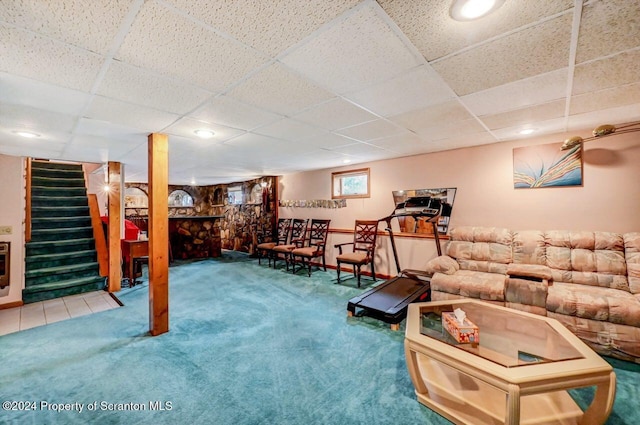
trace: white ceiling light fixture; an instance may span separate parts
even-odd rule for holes
[[[520,129],[519,134],[524,135],[529,135],[535,132],[535,129],[533,128],[527,128],[522,130],[521,131]]]
[[[199,129],[194,131],[194,133],[199,137],[204,139],[208,139],[213,137],[214,136],[214,132],[210,130],[204,129]]]
[[[454,0],[450,9],[450,15],[454,20],[461,21],[471,21],[482,17],[498,9],[503,4],[505,0]]]
[[[29,138],[37,138],[41,135],[30,131],[21,130],[12,132],[22,137]]]

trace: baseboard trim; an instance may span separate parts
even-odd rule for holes
[[[20,307],[24,305],[24,303],[21,299],[20,301],[17,301],[4,304],[0,305],[0,310],[13,308],[18,307]]]

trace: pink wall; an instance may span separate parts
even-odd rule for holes
[[[24,183],[23,179],[24,171],[23,159],[19,157],[0,155],[0,199],[0,226],[12,226],[12,231],[10,235],[0,235],[0,241],[6,241],[11,242],[10,275],[10,285],[0,290],[0,304],[14,303],[22,300],[24,265],[24,231],[23,227],[24,213]]]
[[[445,187],[457,187],[451,222],[452,227],[467,225],[504,227],[514,229],[542,229],[591,230],[621,232],[640,231],[640,133],[618,135],[586,143],[584,151],[583,187],[520,189],[513,189],[513,148],[517,147],[560,142],[569,135],[559,135],[507,142],[363,164],[355,166],[286,175],[281,178],[280,199],[330,199],[330,172],[365,167],[371,168],[371,199],[348,199],[346,208],[338,209],[280,208],[280,217],[332,218],[331,228],[351,229],[356,218],[366,219],[381,218],[391,213],[394,208],[392,190]],[[424,268],[424,263],[435,256],[434,242],[430,240],[400,239],[397,244],[402,268]],[[376,268],[383,273],[395,275],[387,237],[381,240]],[[348,236],[333,234],[329,244],[350,240]],[[330,264],[335,264],[335,252],[331,251],[326,259]],[[587,138],[589,132],[579,134]]]

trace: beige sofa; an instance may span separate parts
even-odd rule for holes
[[[434,274],[431,283],[431,300],[474,298],[557,319],[599,353],[640,363],[640,232],[622,234],[607,232],[540,231],[533,230],[513,231],[508,229],[480,227],[460,227],[451,230],[449,242],[445,246],[444,255],[430,261],[426,269]]]

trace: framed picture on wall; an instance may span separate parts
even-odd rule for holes
[[[566,150],[560,150],[562,143],[555,143],[542,145],[523,147],[513,149],[513,168],[514,188],[531,188],[577,186],[583,186],[583,173],[582,144]]]

